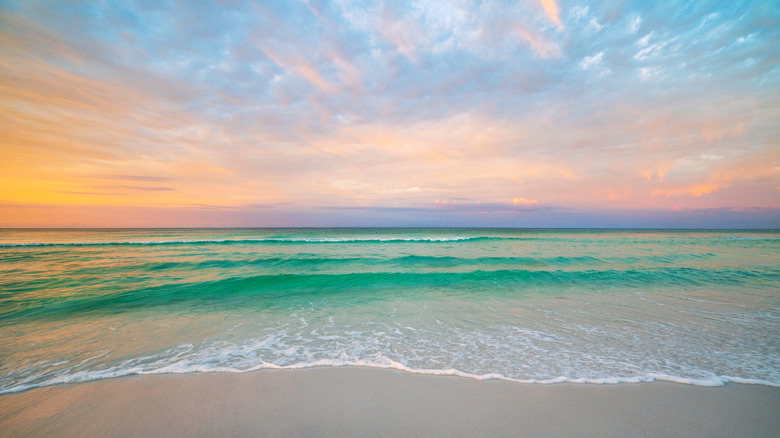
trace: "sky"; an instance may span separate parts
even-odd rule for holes
[[[589,227],[780,228],[780,1],[588,1],[584,0],[408,1],[85,1],[0,0],[0,227],[474,226],[497,227]]]

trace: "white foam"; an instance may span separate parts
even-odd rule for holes
[[[544,379],[523,379],[508,377],[498,373],[475,374],[453,368],[445,369],[418,369],[410,367],[381,355],[378,361],[357,360],[321,359],[311,362],[299,362],[287,365],[280,365],[262,361],[255,365],[247,368],[237,368],[228,366],[210,365],[203,363],[190,363],[187,359],[157,368],[146,369],[137,366],[125,368],[111,368],[106,370],[84,371],[53,377],[41,382],[20,384],[0,390],[0,394],[20,392],[33,388],[114,378],[133,375],[180,374],[203,373],[247,373],[266,369],[283,370],[291,370],[321,367],[365,367],[383,369],[390,369],[413,374],[439,376],[449,376],[481,380],[498,380],[524,384],[593,384],[598,385],[647,383],[657,381],[663,381],[705,387],[718,387],[730,383],[761,385],[776,387],[780,387],[780,383],[765,380],[713,375],[705,378],[689,378],[659,373],[650,373],[634,376],[607,376],[596,378],[582,378],[563,376]],[[229,355],[233,352],[225,351],[225,355]]]

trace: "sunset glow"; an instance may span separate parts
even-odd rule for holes
[[[780,8],[775,2],[637,2],[621,4],[546,0],[478,2],[426,2],[294,1],[272,2],[47,2],[11,0],[0,7],[0,227],[343,226],[519,226],[778,227],[780,218]]]

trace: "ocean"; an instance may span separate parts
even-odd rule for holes
[[[480,379],[503,379],[528,383],[628,383],[661,380],[712,387],[730,382],[780,386],[780,231],[706,230],[443,229],[317,228],[309,229],[124,229],[0,230],[0,394],[36,387],[137,374],[222,372],[351,365],[391,368],[413,373],[455,375]]]

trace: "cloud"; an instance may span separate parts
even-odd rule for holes
[[[132,181],[162,182],[171,180],[170,177],[157,176],[139,175],[100,175],[96,178],[113,180]]]
[[[716,184],[698,184],[686,187],[671,189],[658,189],[653,191],[653,196],[663,196],[667,197],[680,196],[687,196],[700,197],[718,190],[721,188]]]
[[[84,195],[93,196],[91,195],[102,196],[121,196],[126,195],[121,193],[102,192],[98,192],[76,191],[60,191],[59,193],[67,194]]]
[[[534,52],[543,58],[553,58],[561,56],[561,50],[559,46],[553,42],[545,39],[545,38],[538,35],[534,35],[524,29],[518,29],[517,32],[521,37],[531,48]]]
[[[579,65],[580,69],[585,70],[589,70],[593,71],[598,72],[600,76],[606,75],[611,73],[610,69],[605,67],[602,62],[604,55],[603,51],[591,56],[587,56],[581,61]]]
[[[649,44],[649,40],[652,35],[652,32],[637,42],[642,48],[634,55],[634,59],[638,61],[643,61],[655,57],[662,56],[664,48],[675,42],[678,38],[677,37],[664,41],[656,42],[658,43]]]
[[[662,76],[662,71],[660,67],[643,67],[638,70],[640,79],[643,81],[652,81],[658,79]]]
[[[637,32],[640,28],[642,24],[642,19],[641,15],[637,15],[631,20],[630,24],[629,29],[632,32]]]
[[[559,28],[564,28],[559,17],[559,8],[557,4],[556,0],[538,0],[547,14],[550,20]]]
[[[591,56],[585,57],[579,65],[581,69],[587,70],[595,67],[599,65],[603,58],[604,52],[599,52],[598,54]]]
[[[272,61],[284,70],[288,70],[303,78],[323,92],[329,94],[336,91],[336,87],[322,76],[314,65],[302,59],[294,48],[288,48],[278,53],[266,47],[261,47],[261,51]]]
[[[380,28],[383,36],[388,40],[393,43],[401,54],[411,61],[417,62],[417,50],[415,41],[420,39],[420,33],[416,28],[414,20],[406,20],[396,17],[394,11],[385,5],[382,13],[381,26]]]
[[[654,32],[650,32],[639,40],[638,39],[637,44],[641,47],[647,47],[649,44],[650,38],[653,36]],[[636,56],[635,54],[635,58],[636,60]]]
[[[149,187],[141,186],[119,185],[104,185],[102,186],[95,186],[95,188],[104,189],[112,189],[129,190],[152,191],[173,191],[177,189],[166,187]]]

